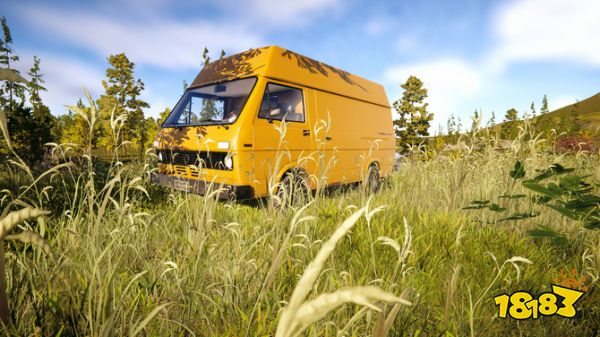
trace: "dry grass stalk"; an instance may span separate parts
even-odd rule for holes
[[[7,119],[6,114],[4,110],[0,109],[0,128],[2,132],[4,138],[6,142],[8,148],[12,151],[12,144],[11,142],[7,124]]]
[[[376,323],[375,330],[373,336],[376,337],[387,337],[391,329],[393,323],[404,303],[399,302],[394,304],[388,315],[385,310],[380,311],[378,319]],[[403,291],[399,297],[404,299],[409,297],[410,293],[410,288],[408,288]]]
[[[3,240],[14,227],[20,223],[28,219],[35,218],[44,215],[50,214],[50,212],[33,208],[25,208],[20,210],[11,212],[5,217],[0,221],[0,240]]]
[[[448,324],[450,316],[450,311],[453,297],[457,284],[458,277],[460,273],[461,264],[455,265],[451,279],[447,289],[447,294],[445,306],[444,323],[444,330],[448,330]]]
[[[4,238],[7,240],[18,240],[24,243],[33,245],[38,247],[44,251],[48,255],[54,259],[54,255],[52,251],[50,246],[46,240],[36,233],[28,230],[26,230],[16,234],[12,235],[8,235]]]
[[[304,302],[298,309],[295,316],[295,323],[298,327],[296,332],[291,335],[296,336],[306,329],[311,324],[323,318],[326,314],[345,303],[353,303],[364,306],[379,312],[381,309],[372,302],[378,301],[394,303],[393,302],[405,305],[411,305],[411,303],[390,293],[384,291],[374,286],[358,286],[356,287],[349,287],[340,289],[332,293],[323,294],[314,299]]]
[[[381,310],[372,303],[376,301],[395,302],[410,305],[408,301],[373,286],[344,288],[332,293],[323,294],[312,300],[305,301],[319,275],[326,261],[330,256],[339,241],[355,224],[363,214],[368,213],[367,207],[363,207],[346,219],[336,230],[328,241],[322,247],[313,260],[306,269],[295,288],[286,307],[283,311],[277,327],[276,336],[280,337],[289,336],[296,336],[303,332],[309,325],[315,322],[340,305],[350,302],[356,303],[378,311]]]

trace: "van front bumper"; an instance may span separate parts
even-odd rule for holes
[[[177,190],[190,193],[194,193],[204,195],[208,190],[213,191],[219,190],[219,199],[238,199],[238,200],[254,198],[254,190],[252,186],[244,185],[232,185],[217,183],[213,183],[201,180],[190,179],[173,176],[161,173],[153,173],[151,179],[153,183],[171,188]]]

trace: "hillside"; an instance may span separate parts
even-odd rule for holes
[[[546,136],[549,137],[552,129],[556,130],[558,134],[564,133],[568,135],[576,135],[580,133],[584,133],[588,135],[596,141],[600,141],[600,92],[592,96],[581,101],[560,108],[544,114],[535,116],[531,122],[537,132],[547,132]],[[490,133],[495,134],[499,136],[503,127],[506,127],[504,122],[491,127]],[[457,135],[452,136],[442,135],[443,144],[454,143],[458,139]],[[424,137],[428,142],[433,143],[436,136]],[[498,114],[496,118],[503,118],[503,115]],[[487,128],[481,130],[485,132]]]
[[[595,138],[600,138],[600,93],[597,94],[578,102],[563,107],[535,118],[534,122],[539,125],[548,125],[552,127],[565,129],[564,131],[570,134],[570,131],[587,131]],[[563,125],[566,122],[578,124],[570,127]]]

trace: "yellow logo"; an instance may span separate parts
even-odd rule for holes
[[[502,318],[510,317],[514,319],[522,320],[531,318],[536,319],[541,315],[546,316],[551,316],[556,315],[568,318],[576,317],[577,311],[574,305],[584,293],[584,291],[568,288],[561,285],[556,285],[552,284],[552,292],[541,293],[536,299],[530,292],[522,291],[516,292],[510,295],[506,294],[502,294],[494,297],[495,304],[498,306],[499,311],[498,316]]]

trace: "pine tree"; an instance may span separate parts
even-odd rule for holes
[[[31,80],[27,83],[27,87],[30,94],[30,103],[32,107],[32,118],[33,135],[31,147],[34,156],[42,157],[44,145],[54,140],[53,133],[55,129],[55,119],[50,112],[50,110],[43,102],[40,95],[40,91],[46,91],[46,88],[42,85],[45,83],[42,72],[40,74],[40,59],[34,56],[34,64],[28,73]]]
[[[530,107],[532,116],[533,117],[537,116],[536,115],[536,111],[535,106],[533,100]]]
[[[548,107],[548,102],[547,95],[544,95],[542,102],[541,111],[540,109],[541,114],[545,114],[549,112]]]
[[[19,104],[23,104],[25,100],[25,87],[21,84],[7,79],[0,88],[0,107],[5,108],[9,115]],[[5,17],[0,19],[3,31],[3,38],[0,38],[0,67],[12,70],[14,73],[19,74],[20,72],[12,67],[11,65],[19,60],[19,56],[15,54],[12,48],[13,39]],[[20,103],[17,103],[16,98],[20,99]]]
[[[449,140],[449,142],[453,143],[455,137],[454,137],[457,132],[456,131],[456,122],[455,118],[453,114],[451,114],[447,121],[447,133]]]
[[[52,141],[52,127],[54,118],[50,113],[49,108],[44,105],[39,93],[46,90],[43,86],[43,76],[40,72],[39,59],[34,56],[34,65],[29,72],[30,82],[20,76],[18,71],[14,69],[14,65],[19,59],[12,49],[13,39],[5,17],[0,20],[2,27],[3,35],[0,39],[0,67],[9,70],[19,79],[4,80],[0,88],[0,108],[7,112],[7,124],[10,131],[11,140],[14,149],[21,158],[32,164],[43,158],[44,143]],[[26,107],[25,93],[28,89],[30,93],[30,102],[33,107]]]
[[[420,137],[429,135],[428,131],[430,122],[433,118],[433,114],[427,111],[428,104],[423,102],[427,96],[427,89],[423,88],[423,82],[415,76],[410,76],[405,83],[401,86],[404,90],[402,98],[393,103],[394,108],[399,115],[398,119],[394,120],[395,132],[400,144],[401,152],[406,153],[411,145],[415,145],[421,143]]]
[[[214,102],[215,101],[206,99],[204,100],[203,101],[203,108],[202,115],[197,117],[203,118],[201,119],[205,120],[211,120],[216,118],[217,116],[217,110]],[[205,47],[202,55],[205,68],[210,62],[209,51],[206,47]]]
[[[226,54],[224,50],[223,49],[221,50],[220,59],[223,59],[224,58]]]
[[[502,138],[507,139],[513,139],[517,137],[519,123],[518,112],[516,109],[512,108],[506,111],[506,113],[504,122],[502,126],[501,134]]]
[[[202,56],[203,60],[203,65],[204,67],[210,63],[209,51],[205,45]]]
[[[130,141],[138,144],[140,159],[143,159],[144,147],[144,117],[143,108],[149,108],[149,104],[138,98],[144,89],[144,83],[139,79],[134,79],[134,70],[135,64],[129,60],[124,53],[113,55],[109,55],[108,60],[111,67],[106,70],[107,80],[102,81],[105,92],[100,98],[98,102],[102,116],[100,116],[106,126],[106,121],[110,119],[110,116],[114,109],[115,116],[126,115],[126,121],[120,133],[119,143],[126,141]],[[107,137],[107,131],[103,137]],[[112,139],[113,135],[108,135]]]

